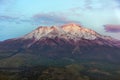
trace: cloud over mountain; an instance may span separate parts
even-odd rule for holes
[[[120,32],[120,25],[116,25],[108,24],[109,25],[104,25],[104,27],[107,33],[108,32],[112,32],[113,33]]]
[[[39,24],[48,24],[52,25],[53,24],[57,24],[58,25],[59,24],[72,23],[72,22],[79,23],[78,21],[71,20],[67,17],[61,14],[60,16],[60,14],[50,13],[44,14],[46,13],[39,13],[41,14],[37,14],[33,16],[34,22],[38,23]]]

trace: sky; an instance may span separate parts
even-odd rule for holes
[[[14,38],[22,36],[37,28],[39,26],[49,26],[56,25],[58,26],[69,23],[76,23],[81,25],[84,27],[92,29],[101,34],[109,36],[112,36],[113,38],[120,39],[120,0],[0,0],[0,41],[12,38]]]

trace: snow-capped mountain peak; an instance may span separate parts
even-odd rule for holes
[[[80,30],[82,28],[78,25],[76,24],[71,23],[73,24],[67,24],[62,26],[62,29],[66,32],[72,32],[72,31],[76,32]]]
[[[55,38],[55,37],[67,39],[70,40],[68,39],[72,39],[76,41],[77,40],[84,39],[93,40],[97,38],[106,38],[102,36],[96,32],[90,29],[82,27],[80,25],[72,23],[69,24],[67,24],[59,27],[55,26],[48,27],[46,26],[41,26],[39,27],[35,30],[28,34],[22,37],[22,38],[27,39],[32,39],[39,40],[45,38]]]

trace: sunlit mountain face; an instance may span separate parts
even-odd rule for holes
[[[0,0],[0,80],[120,80],[120,22],[120,0],[59,0],[61,1],[53,0],[33,0]]]

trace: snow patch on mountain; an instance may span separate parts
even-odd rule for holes
[[[35,30],[28,34],[22,37],[24,39],[32,39],[39,40],[45,38],[55,38],[55,37],[67,39],[70,40],[68,39],[72,39],[76,41],[77,40],[86,39],[90,40],[94,40],[98,38],[100,38],[109,39],[107,38],[111,39],[109,37],[103,36],[92,30],[87,28],[85,28],[77,24],[71,23],[73,24],[67,24],[59,27],[55,26],[47,27],[48,26],[43,26],[39,27]]]

